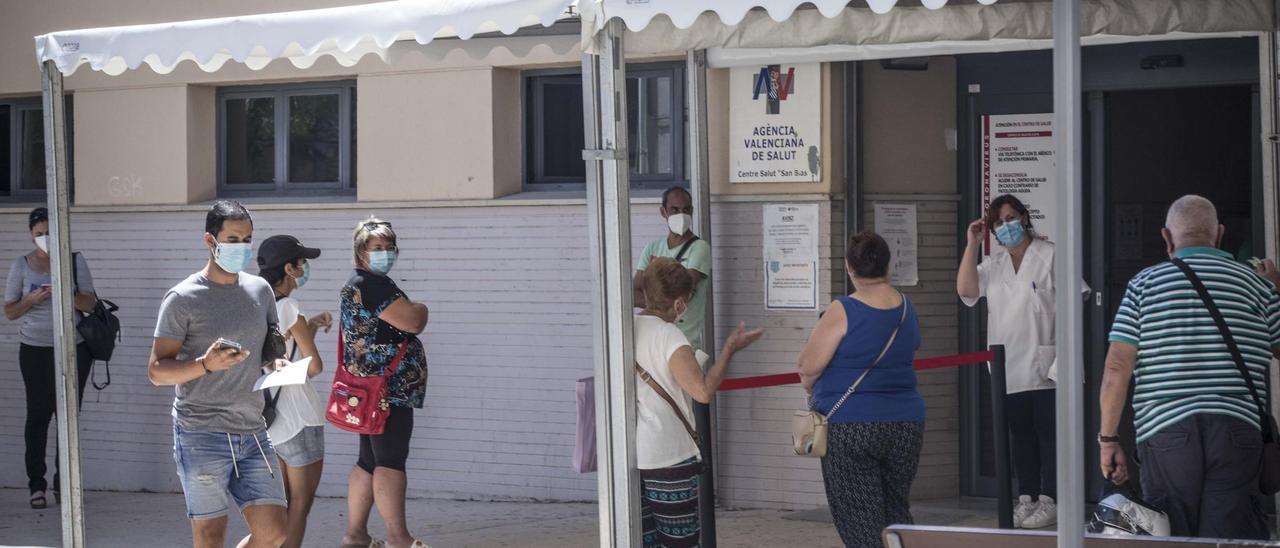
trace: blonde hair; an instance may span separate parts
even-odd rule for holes
[[[369,241],[378,238],[385,239],[393,245],[396,245],[396,235],[390,224],[376,217],[370,216],[369,218],[358,223],[355,227],[353,234],[353,264],[359,266],[363,264],[362,255]]]
[[[674,259],[666,257],[653,258],[643,274],[643,287],[646,304],[648,309],[656,312],[667,313],[673,312],[674,302],[680,298],[689,298],[694,290],[694,285],[687,269]]]

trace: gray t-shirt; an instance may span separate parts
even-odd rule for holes
[[[28,346],[45,347],[54,347],[52,303],[54,299],[50,298],[32,307],[21,317],[20,342]],[[39,273],[32,270],[25,255],[15,258],[8,275],[4,297],[6,303],[12,303],[44,285],[52,283],[50,273]],[[95,293],[91,273],[83,255],[76,252],[74,273],[76,277],[76,289],[85,293]],[[82,342],[82,338],[77,334],[76,343]]]
[[[175,387],[173,415],[178,425],[185,431],[245,434],[265,431],[262,394],[251,390],[261,373],[262,349],[268,326],[278,324],[274,295],[270,285],[260,277],[241,272],[236,285],[215,284],[197,272],[169,290],[163,299],[154,336],[183,342],[177,360],[189,360],[200,356],[220,337],[240,344],[250,355],[246,360],[224,371],[216,371]]]

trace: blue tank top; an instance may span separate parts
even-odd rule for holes
[[[924,401],[917,389],[917,379],[913,367],[914,354],[920,343],[921,337],[915,309],[905,297],[902,305],[888,310],[874,308],[849,296],[839,298],[847,317],[847,330],[831,361],[815,383],[813,394],[817,411],[826,414],[844,394],[855,380],[876,360],[902,317],[902,306],[908,307],[906,316],[892,345],[858,388],[829,419],[830,423],[921,421],[925,419]]]

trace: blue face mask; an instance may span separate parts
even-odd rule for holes
[[[238,273],[244,270],[250,263],[252,259],[252,243],[223,243],[219,242],[215,250],[215,261],[218,266],[228,273]]]
[[[1026,235],[1025,229],[1020,220],[1016,220],[1007,222],[996,228],[995,233],[998,243],[1007,247],[1015,247],[1022,243]]]
[[[305,285],[309,278],[310,268],[310,262],[304,263],[302,275],[295,278],[296,287],[300,288]]]
[[[391,270],[395,263],[397,258],[397,252],[389,250],[376,250],[368,252],[369,258],[369,267],[371,271],[380,274],[385,275]]]

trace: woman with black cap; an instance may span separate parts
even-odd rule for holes
[[[307,520],[322,473],[324,450],[324,402],[308,383],[265,390],[268,406],[274,407],[275,413],[267,431],[276,452],[281,459],[288,506],[287,540],[283,547],[298,547],[302,545]],[[309,357],[308,378],[313,378],[323,370],[323,364],[315,343],[315,334],[322,329],[327,333],[332,325],[332,314],[323,312],[309,319],[305,317],[292,293],[307,282],[310,272],[309,260],[320,257],[320,249],[305,247],[295,236],[277,235],[262,241],[258,251],[259,274],[271,285],[275,294],[281,333],[291,342],[290,361]]]
[[[29,480],[30,506],[36,510],[47,507],[46,450],[48,427],[56,409],[56,393],[53,312],[50,297],[52,293],[51,265],[48,250],[49,228],[47,208],[39,207],[29,213],[29,230],[34,248],[28,253],[15,259],[11,266],[5,290],[5,315],[11,322],[21,319],[19,363],[26,391],[25,464]],[[91,274],[83,256],[74,254],[75,304],[78,311],[87,312],[92,310],[96,301]],[[82,339],[77,334],[78,402],[81,398],[93,361]],[[59,499],[58,460],[55,453],[54,496]]]

